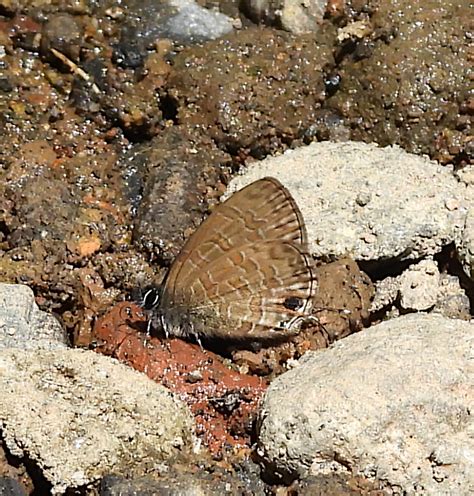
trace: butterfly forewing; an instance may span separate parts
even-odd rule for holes
[[[216,207],[212,213],[189,239],[176,259],[172,266],[165,282],[166,292],[171,298],[177,281],[181,284],[186,280],[193,280],[196,271],[201,271],[224,253],[235,247],[264,240],[276,239],[306,244],[306,232],[302,216],[294,200],[288,191],[275,178],[264,178],[249,185],[232,195],[228,200]]]
[[[169,322],[171,328],[177,329],[179,311],[183,314],[185,330],[175,331],[181,334],[197,333],[236,339],[256,339],[267,338],[276,333],[289,333],[288,322],[296,316],[308,314],[314,283],[311,270],[310,256],[306,252],[306,234],[301,214],[289,192],[274,178],[265,178],[250,185],[236,193],[224,203],[219,205],[188,241],[171,268],[164,285],[160,306],[160,313],[165,322]]]

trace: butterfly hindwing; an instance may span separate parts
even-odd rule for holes
[[[291,332],[284,326],[295,317],[305,315],[309,310],[314,282],[311,269],[310,257],[302,249],[300,245],[294,243],[271,240],[242,246],[224,254],[212,263],[212,270],[200,271],[197,277],[186,284],[175,289],[174,296],[170,302],[172,307],[188,306],[190,316],[195,315],[198,320],[205,316],[215,316],[220,325],[206,331],[216,337],[231,337],[235,339],[270,339],[275,333],[286,334]]]

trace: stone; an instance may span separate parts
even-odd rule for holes
[[[134,476],[143,474],[160,464],[191,451],[194,447],[193,422],[188,409],[165,388],[113,359],[80,349],[27,351],[18,349],[0,350],[0,421],[6,448],[16,457],[25,457],[36,466],[51,484],[53,495],[92,484],[106,474],[111,472]]]
[[[262,409],[258,439],[259,453],[268,470],[280,474],[283,479],[326,474],[364,476],[370,480],[384,481],[386,487],[403,494],[470,495],[474,490],[474,434],[472,418],[474,399],[474,323],[429,314],[412,314],[385,322],[339,341],[326,351],[308,352],[299,362],[298,366],[276,379],[267,390]]]
[[[332,259],[347,256],[359,261],[368,261],[394,259],[401,260],[415,260],[436,254],[445,246],[461,238],[469,208],[474,204],[474,194],[473,189],[458,181],[449,167],[440,165],[426,158],[407,153],[397,146],[380,148],[376,145],[357,142],[319,142],[255,163],[240,176],[231,181],[228,191],[230,193],[262,177],[273,176],[289,189],[301,210],[307,227],[310,251],[316,257]]]
[[[438,266],[434,260],[424,260],[410,266],[400,275],[396,277],[387,277],[375,283],[376,288],[375,297],[371,305],[370,312],[382,311],[386,312],[429,311],[437,312],[447,317],[470,320],[470,303],[465,291],[461,286],[458,277],[439,272]]]
[[[26,285],[0,283],[0,348],[45,349],[57,349],[67,347],[68,341],[67,334],[59,322],[54,316],[40,310],[36,304],[33,291]]]

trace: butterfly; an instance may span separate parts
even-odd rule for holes
[[[295,201],[287,189],[275,178],[265,177],[239,190],[215,209],[188,240],[171,266],[161,287],[148,289],[143,296],[142,307],[150,312],[152,328],[160,328],[168,335],[187,338],[193,335],[200,343],[200,338],[214,338],[231,341],[261,341],[285,339],[298,332],[303,322],[310,317],[311,299],[315,289],[311,258],[307,250],[307,235],[302,215]]]

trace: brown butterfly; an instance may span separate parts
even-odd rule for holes
[[[315,283],[311,267],[311,258],[307,251],[307,237],[302,215],[290,193],[278,180],[268,177],[251,184],[237,192],[217,207],[188,240],[171,267],[161,288],[148,290],[143,297],[142,306],[151,311],[152,327],[161,327],[167,335],[182,337],[190,336],[237,341],[262,341],[286,338],[298,332],[301,325],[309,316]]]

